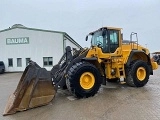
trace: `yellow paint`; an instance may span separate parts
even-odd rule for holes
[[[158,69],[158,65],[157,62],[151,62],[152,68],[153,70]]]
[[[93,74],[89,72],[85,72],[81,75],[80,80],[80,84],[82,88],[87,90],[92,88],[94,86],[95,82],[95,78]]]
[[[144,67],[139,67],[137,70],[136,74],[138,79],[138,80],[143,81],[145,79],[146,75],[146,71]]]
[[[107,29],[118,30],[119,32],[119,46],[114,53],[103,53],[101,49],[102,48],[100,48],[96,46],[91,46],[91,48],[89,50],[87,55],[85,56],[88,58],[96,57],[99,64],[99,66],[98,65],[93,63],[97,68],[102,64],[101,63],[105,64],[105,70],[106,78],[112,79],[113,78],[118,78],[122,77],[125,78],[125,70],[124,66],[128,61],[128,59],[133,49],[139,50],[140,52],[134,54],[132,57],[131,61],[136,60],[142,60],[146,62],[152,62],[151,63],[153,71],[154,70],[158,68],[158,66],[155,62],[151,61],[149,61],[148,57],[147,57],[149,54],[150,53],[148,49],[136,43],[122,43],[121,30],[121,28],[107,27],[107,28]],[[144,70],[143,72],[141,68],[139,71],[140,72],[142,72],[144,76],[145,75]],[[140,79],[144,78],[140,76]],[[106,27],[104,27],[102,28],[106,28]],[[115,73],[113,72],[114,70],[115,72]],[[93,33],[92,31],[91,33]]]

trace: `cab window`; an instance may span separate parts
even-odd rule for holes
[[[110,30],[110,52],[113,52],[111,53],[115,52],[115,51],[119,46],[119,36],[118,38],[119,34],[119,31],[117,30]]]

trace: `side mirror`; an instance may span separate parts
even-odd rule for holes
[[[86,42],[88,39],[88,34],[86,37]]]

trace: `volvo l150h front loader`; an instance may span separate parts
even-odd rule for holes
[[[14,93],[10,96],[4,112],[4,115],[12,114],[17,112],[40,106],[45,105],[52,101],[55,96],[56,92],[58,88],[66,88],[76,97],[81,98],[85,98],[93,96],[96,94],[102,84],[104,85],[108,82],[119,82],[120,78],[124,78],[124,82],[130,86],[135,87],[143,87],[148,81],[150,75],[153,75],[153,70],[157,69],[158,67],[157,63],[153,61],[150,57],[150,53],[148,49],[138,44],[138,40],[137,33],[131,33],[130,37],[130,41],[126,41],[122,40],[121,28],[105,27],[101,28],[88,34],[85,40],[88,40],[88,36],[91,36],[91,48],[85,48],[71,52],[71,47],[66,47],[66,51],[60,60],[58,64],[54,66],[50,72],[43,68],[42,68],[32,61],[30,63],[26,68]],[[135,36],[136,40],[132,40],[133,35]]]

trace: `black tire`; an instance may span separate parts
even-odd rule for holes
[[[0,73],[3,74],[4,73],[4,69],[2,69],[2,71]]]
[[[142,87],[148,82],[149,76],[149,68],[146,62],[145,62],[141,60],[137,60],[133,62],[132,62],[129,69],[128,69],[126,74],[126,78],[125,80],[128,85],[134,87]],[[137,70],[140,70],[138,69],[142,69],[143,72],[145,72],[144,77],[143,75],[142,79],[139,79],[138,75],[137,77]]]
[[[115,78],[111,79],[107,79],[106,78],[107,82],[115,83],[120,81],[120,79],[118,78]]]
[[[3,68],[2,73],[4,73],[5,72]]]
[[[101,79],[101,75],[98,69],[93,65],[87,62],[79,62],[74,65],[69,69],[66,81],[66,84],[68,89],[72,94],[78,98],[86,98],[92,96],[94,96],[96,94],[100,87],[102,82]],[[94,76],[94,83],[92,87],[88,89],[85,89],[81,86],[80,81],[82,74],[86,73],[87,72],[88,72]]]

